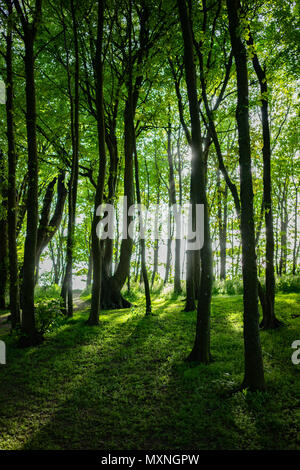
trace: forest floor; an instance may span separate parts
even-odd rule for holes
[[[7,365],[0,365],[0,449],[98,449],[109,450],[140,449],[144,450],[199,449],[300,449],[300,367],[291,362],[291,343],[300,338],[300,294],[277,295],[276,306],[277,316],[286,323],[279,330],[261,332],[267,390],[265,393],[232,392],[242,381],[243,371],[242,296],[217,296],[213,298],[212,315],[212,338],[211,343],[213,362],[207,366],[184,362],[193,344],[196,314],[182,312],[182,298],[175,299],[170,296],[152,299],[154,315],[145,318],[141,298],[136,302],[140,307],[123,310],[102,312],[100,327],[85,326],[88,310],[86,305],[56,330],[47,336],[46,341],[38,347],[21,350],[15,347],[14,339],[4,330],[0,330],[0,339],[7,343]]]

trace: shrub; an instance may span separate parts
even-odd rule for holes
[[[61,324],[64,318],[64,316],[61,310],[61,303],[59,299],[55,298],[45,298],[36,303],[36,328],[38,332],[42,335],[50,331]]]
[[[277,292],[288,293],[300,293],[300,276],[283,276],[277,278],[276,286],[276,290]]]
[[[52,285],[44,286],[37,286],[35,290],[35,301],[37,301],[37,302],[42,299],[49,299],[53,298],[60,299],[60,294],[61,288],[56,284]]]

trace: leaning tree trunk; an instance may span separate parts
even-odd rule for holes
[[[39,261],[43,251],[53,238],[59,227],[62,219],[67,192],[64,183],[64,172],[61,172],[57,179],[56,177],[48,184],[43,203],[37,236],[36,257],[36,271],[38,271]],[[54,213],[50,221],[50,212],[54,194],[54,187],[57,182],[57,198]],[[37,280],[37,273],[36,275],[36,282]]]
[[[243,296],[244,302],[244,337],[245,359],[245,373],[242,387],[252,390],[260,390],[265,388],[262,354],[259,331],[258,292],[257,281],[257,270],[256,263],[253,200],[253,192],[251,166],[250,134],[249,121],[249,98],[247,60],[246,49],[241,38],[239,14],[240,15],[239,0],[227,0],[227,5],[230,37],[236,66],[237,84],[238,97],[236,115],[239,140],[240,176],[241,225],[242,251],[242,266],[244,290]]]

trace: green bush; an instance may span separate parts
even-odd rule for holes
[[[43,335],[61,324],[64,318],[64,316],[61,310],[61,304],[59,299],[55,298],[45,298],[36,303],[36,310],[35,315],[37,332]]]
[[[242,279],[234,278],[235,279],[219,280],[215,280],[213,288],[213,295],[241,295],[243,292],[243,283]],[[300,293],[300,276],[296,276],[286,275],[287,276],[277,277],[276,282],[276,292],[287,293]],[[259,280],[264,290],[265,288],[265,280],[262,276]]]
[[[276,290],[277,292],[288,293],[300,293],[300,276],[283,276],[277,278],[276,286]]]
[[[234,278],[234,279],[221,280],[217,280],[214,282],[213,291],[213,295],[239,295],[243,293],[243,283],[241,279]]]
[[[35,301],[39,301],[41,299],[54,299],[52,298],[60,299],[60,296],[61,288],[56,284],[52,285],[44,286],[37,286],[35,290]]]

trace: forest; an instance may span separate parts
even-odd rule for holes
[[[0,387],[0,451],[9,450],[205,450],[300,450],[300,259],[299,46],[299,0],[0,0]]]

